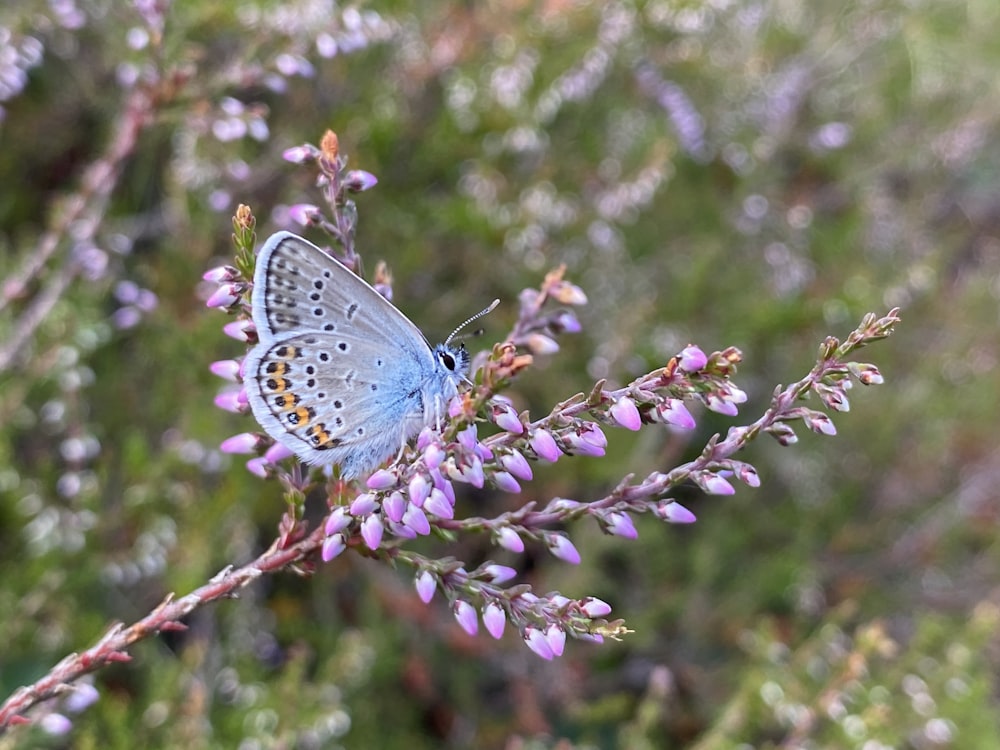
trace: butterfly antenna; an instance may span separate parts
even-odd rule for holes
[[[500,301],[499,299],[495,299],[488,307],[469,318],[457,327],[448,337],[445,342],[445,346],[451,343],[459,332],[468,325],[490,313],[499,305]]]

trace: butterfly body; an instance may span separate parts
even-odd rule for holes
[[[262,428],[301,459],[312,464],[339,464],[344,478],[352,478],[371,470],[402,447],[403,443],[441,415],[465,374],[469,359],[464,349],[441,344],[433,349],[418,328],[377,291],[321,249],[291,232],[280,232],[267,239],[257,258],[251,311],[260,342],[246,356],[243,369],[248,402]]]

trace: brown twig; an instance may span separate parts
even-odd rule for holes
[[[0,707],[0,734],[13,725],[27,722],[25,712],[38,703],[61,694],[75,680],[115,662],[127,661],[131,658],[126,650],[133,644],[168,630],[184,629],[182,619],[196,609],[216,600],[234,596],[238,590],[245,587],[262,575],[279,571],[306,559],[318,550],[324,538],[324,530],[321,525],[308,536],[285,548],[278,548],[277,543],[251,563],[235,569],[225,568],[206,584],[179,599],[169,596],[144,618],[127,627],[120,623],[113,625],[89,650],[67,656],[41,678],[32,684],[18,688]]]

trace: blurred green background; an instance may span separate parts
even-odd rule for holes
[[[347,554],[308,579],[278,574],[190,617],[189,631],[137,644],[133,661],[97,673],[98,702],[77,715],[61,702],[45,707],[73,718],[68,735],[21,728],[0,739],[0,747],[478,748],[988,748],[1000,746],[996,709],[998,565],[997,333],[1000,257],[1000,6],[993,0],[922,2],[591,2],[375,3],[21,2],[0,8],[0,535],[0,694],[38,678],[66,654],[89,646],[112,621],[135,621],[170,592],[187,593],[226,565],[247,562],[270,544],[283,509],[278,486],[258,480],[216,446],[253,423],[211,405],[222,384],[207,371],[210,361],[242,355],[241,345],[220,333],[226,316],[205,308],[202,272],[231,256],[231,214],[239,202],[254,207],[259,238],[288,225],[288,205],[321,202],[312,171],[282,162],[281,151],[335,129],[352,166],[375,173],[380,185],[359,197],[359,252],[394,269],[396,302],[435,341],[496,296],[505,303],[485,321],[488,342],[501,338],[515,318],[517,293],[560,262],[589,295],[583,330],[521,378],[509,395],[535,416],[602,377],[623,385],[694,341],[709,352],[734,344],[746,355],[735,381],[751,395],[740,420],[699,413],[696,434],[610,431],[607,459],[572,458],[539,471],[520,498],[469,492],[458,511],[483,516],[554,496],[596,500],[626,473],[668,468],[697,454],[710,434],[757,418],[775,386],[803,376],[825,335],[847,335],[865,313],[903,308],[899,333],[863,354],[884,372],[884,387],[852,390],[852,412],[836,417],[837,437],[806,435],[791,449],[763,439],[746,451],[763,484],[728,497],[678,496],[700,519],[686,528],[640,518],[637,542],[606,537],[591,523],[568,529],[584,560],[574,569],[536,548],[514,557],[478,538],[416,547],[476,564],[489,557],[514,566],[537,590],[604,598],[635,632],[619,644],[568,643],[564,657],[546,664],[509,634],[502,642],[464,636],[439,597],[427,608],[416,599],[409,572]],[[150,92],[146,117],[129,116],[125,105],[134,89]]]

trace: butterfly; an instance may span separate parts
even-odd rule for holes
[[[284,230],[267,239],[257,257],[252,298],[252,316],[260,342],[247,354],[243,368],[245,389],[253,415],[268,434],[310,465],[339,464],[342,478],[352,479],[377,467],[427,425],[434,424],[466,376],[470,358],[464,347],[450,345],[461,326],[442,344],[432,347],[418,328],[387,299],[317,245]]]

